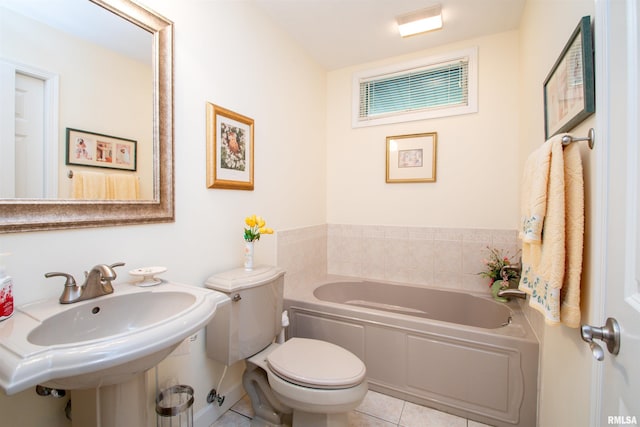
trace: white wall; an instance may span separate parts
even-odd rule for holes
[[[541,145],[544,140],[543,82],[582,16],[594,14],[594,2],[590,0],[560,1],[538,0],[527,0],[520,28],[520,125],[520,135],[519,140],[521,145],[520,164],[524,164],[527,155]],[[539,404],[539,426],[589,426],[590,380],[592,357],[587,345],[581,341],[578,330],[560,326],[547,326],[538,312],[530,309],[529,318],[541,341],[540,389]],[[588,323],[593,297],[591,290],[595,288],[592,267],[596,264],[592,252],[594,238],[593,217],[595,210],[592,199],[597,176],[595,152],[589,150],[585,143],[581,143],[585,180],[585,245],[581,291],[583,323]],[[595,126],[595,114],[571,131],[576,136],[586,136],[589,128]]]
[[[519,53],[517,32],[506,32],[431,49],[410,55],[333,71],[328,74],[327,97],[327,222],[336,224],[395,225],[512,229],[516,229],[518,214],[517,182],[519,178],[518,155],[518,61]],[[467,48],[478,45],[479,71],[479,112],[474,114],[355,129],[351,128],[351,94],[352,76],[354,72]],[[385,145],[387,136],[411,134],[437,131],[437,182],[431,183],[385,184]]]
[[[232,2],[147,0],[142,2],[175,22],[175,130],[176,222],[166,224],[0,235],[0,252],[9,251],[8,270],[14,278],[17,305],[41,298],[59,296],[63,285],[57,280],[42,277],[48,271],[65,271],[81,277],[83,271],[98,263],[127,262],[126,267],[120,269],[122,279],[128,279],[127,271],[140,266],[163,265],[169,268],[164,278],[198,286],[212,273],[241,265],[244,217],[253,213],[263,215],[274,230],[325,223],[325,73],[247,2]],[[255,191],[212,190],[206,188],[205,141],[205,105],[209,101],[255,119]],[[160,370],[163,377],[173,376],[194,386],[196,393],[195,412],[203,409],[208,390],[217,385],[223,367],[204,358],[204,344],[201,333],[191,348],[192,354],[168,361]],[[65,425],[61,406],[51,409],[52,401],[36,396],[32,389],[11,397],[0,394],[0,410],[3,422],[22,426]],[[275,263],[276,238],[266,235],[256,246],[257,262]],[[239,373],[232,370],[225,379],[225,389],[239,382]]]

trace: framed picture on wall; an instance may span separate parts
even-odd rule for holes
[[[66,128],[66,165],[75,165],[135,171],[137,166],[137,141],[93,132],[70,128]]]
[[[252,119],[210,103],[207,104],[207,188],[213,188],[247,190],[254,190],[254,123]]]
[[[590,16],[585,16],[580,21],[551,70],[544,83],[545,140],[556,134],[571,130],[586,118],[595,112],[595,88],[593,43]]]
[[[386,183],[436,182],[436,162],[437,132],[395,136],[390,136],[386,138]]]

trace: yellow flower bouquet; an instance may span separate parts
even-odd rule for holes
[[[244,266],[245,270],[249,271],[253,269],[254,242],[260,239],[261,234],[273,234],[273,229],[266,227],[266,221],[261,216],[253,215],[245,218],[245,224],[248,226],[244,230],[245,249],[244,250]]]
[[[244,240],[248,242],[252,242],[260,239],[261,234],[273,234],[274,230],[270,228],[266,227],[266,222],[261,216],[253,215],[245,218],[245,224],[249,227],[244,229]]]

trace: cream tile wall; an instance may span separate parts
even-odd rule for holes
[[[287,287],[299,286],[325,273],[400,282],[469,291],[487,291],[487,281],[477,274],[484,269],[483,259],[487,257],[487,246],[503,249],[509,254],[515,254],[518,247],[516,230],[383,226],[329,224],[325,226],[318,226],[278,232],[278,264],[287,271]]]
[[[277,265],[286,271],[285,282],[285,294],[299,286],[316,281],[327,273],[327,224],[279,231],[277,235]]]

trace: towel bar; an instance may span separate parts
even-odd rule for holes
[[[594,145],[595,136],[595,132],[593,128],[591,128],[588,133],[588,136],[583,138],[576,138],[568,134],[564,135],[562,138],[562,146],[566,146],[574,142],[583,141],[588,141],[588,145],[590,149],[593,149]]]

